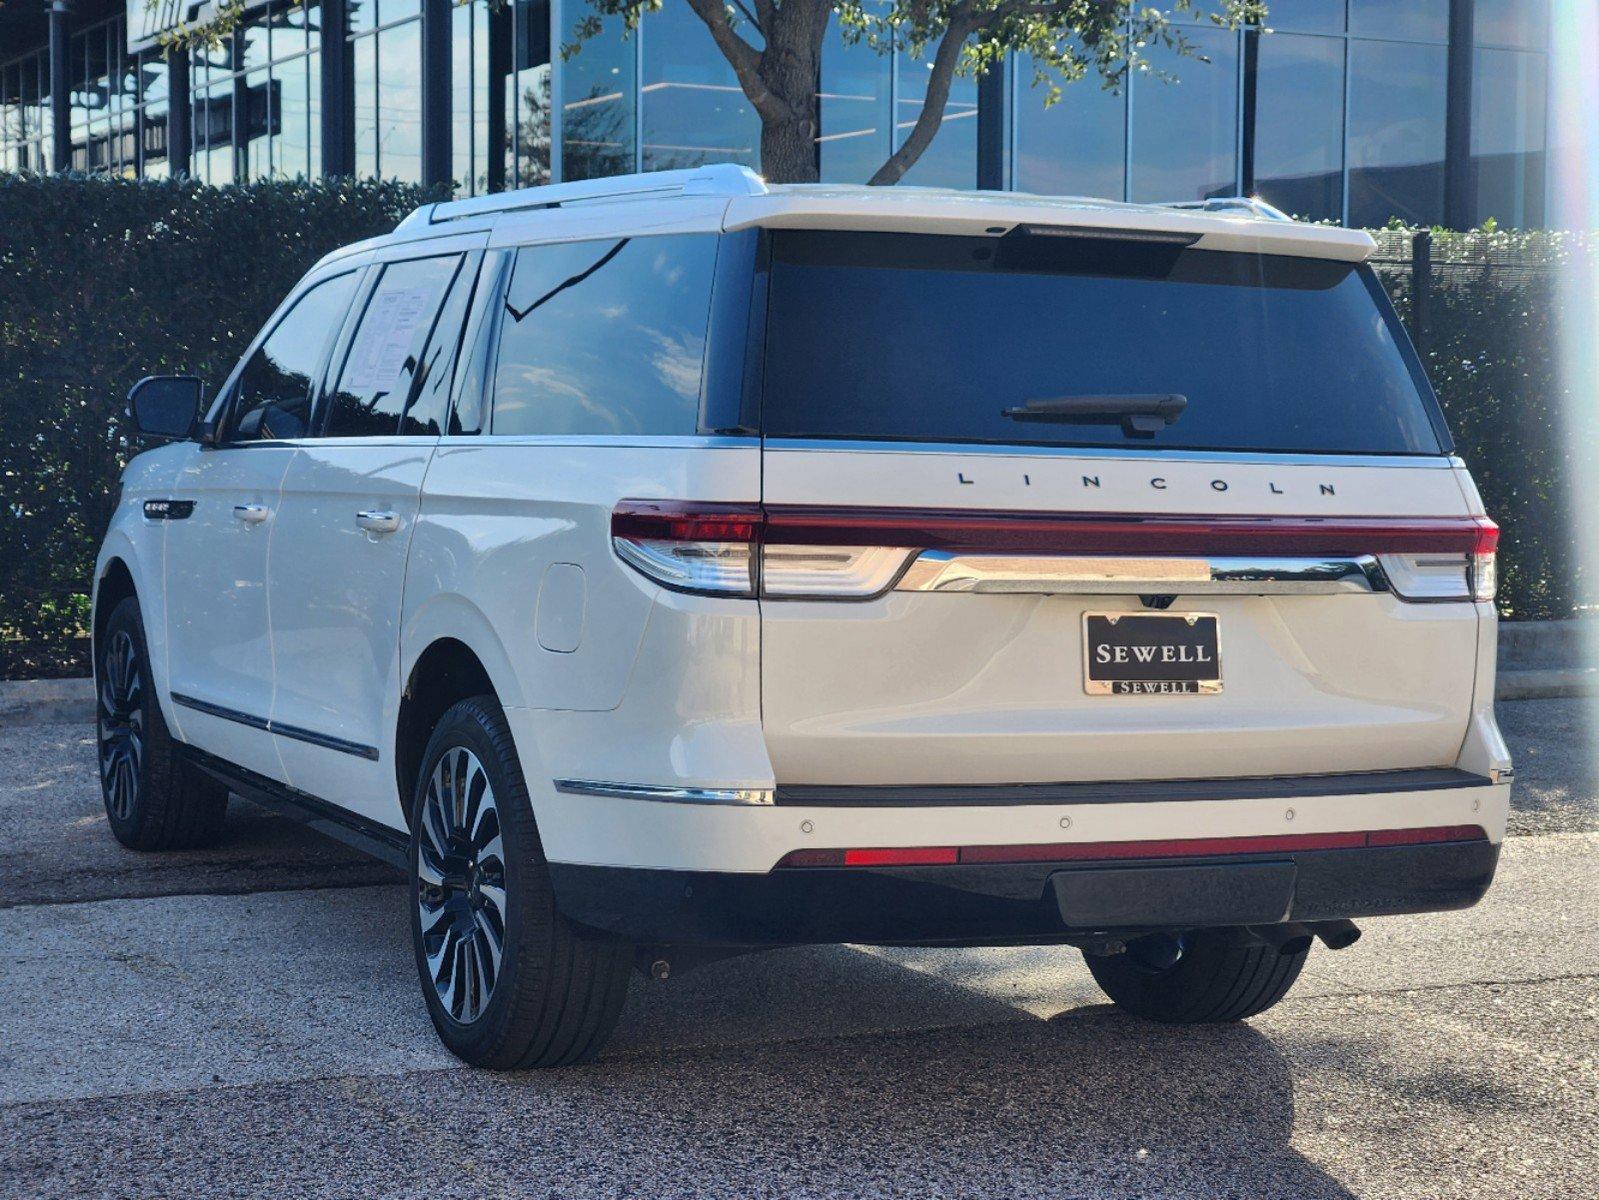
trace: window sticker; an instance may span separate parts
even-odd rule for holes
[[[351,350],[340,388],[345,391],[386,393],[394,389],[409,364],[409,357],[420,323],[430,314],[438,288],[427,286],[381,292],[373,297]]]

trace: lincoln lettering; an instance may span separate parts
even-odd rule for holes
[[[1096,660],[1100,665],[1121,664],[1132,662],[1146,664],[1158,661],[1162,663],[1188,663],[1207,664],[1215,661],[1205,646],[1109,646],[1102,644],[1095,649]]]

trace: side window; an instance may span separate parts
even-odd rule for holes
[[[227,439],[237,441],[286,439],[306,436],[310,425],[312,383],[328,343],[343,321],[354,294],[358,273],[350,272],[320,282],[304,293],[281,319],[244,366],[234,390]]]
[[[476,257],[469,257],[454,279],[421,357],[420,385],[401,419],[400,434],[408,436],[438,436],[442,434],[465,323],[479,274]]]
[[[459,254],[388,263],[367,302],[328,401],[321,434],[330,437],[394,435],[417,378],[423,348],[441,301],[463,261]]]
[[[493,434],[693,434],[697,427],[710,298],[717,243],[715,234],[657,236],[525,247],[518,251],[501,319],[491,427]]]

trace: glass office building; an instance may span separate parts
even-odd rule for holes
[[[464,193],[725,160],[759,167],[759,122],[705,29],[684,0],[669,0],[630,36],[611,18],[574,53],[562,54],[587,0],[263,0],[218,44],[167,57],[158,46],[162,22],[192,19],[198,9],[179,0],[126,0],[126,9],[83,0],[48,18],[41,0],[0,31],[0,170],[77,170],[153,176],[182,171],[216,184],[260,178],[353,174],[418,181],[450,180]],[[1253,193],[1298,216],[1369,227],[1389,222],[1539,226],[1545,222],[1549,20],[1546,0],[1274,0],[1268,30],[1225,31],[1197,22],[1185,30],[1202,57],[1162,57],[1115,92],[1092,80],[1067,86],[1059,103],[1047,108],[1031,62],[1019,55],[982,80],[956,78],[940,131],[905,183],[1000,188],[1145,201]],[[823,180],[864,182],[907,135],[922,106],[928,63],[844,42],[835,25],[823,54],[815,157]]]

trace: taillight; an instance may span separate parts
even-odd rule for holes
[[[789,598],[865,599],[883,593],[898,579],[915,551],[911,548],[820,544],[767,544],[767,523],[762,510],[745,506],[624,500],[612,513],[612,538],[618,557],[654,581],[679,591],[741,597],[760,595]]]
[[[1479,533],[1476,545],[1473,550],[1469,569],[1471,593],[1474,600],[1488,602],[1495,600],[1497,580],[1496,552],[1499,535],[1498,525],[1487,520]]]
[[[621,559],[651,579],[674,590],[719,595],[751,597],[757,593],[756,557],[763,517],[759,509],[741,505],[711,504],[681,505],[663,502],[624,501],[612,513],[612,544]]]
[[[654,581],[678,591],[740,597],[868,599],[895,587],[914,557],[927,550],[1028,555],[1373,554],[1379,556],[1397,594],[1408,600],[1493,599],[1498,527],[1485,517],[1407,518],[1218,517],[933,511],[910,509],[848,509],[699,502],[623,500],[612,513],[612,538],[618,557]]]

